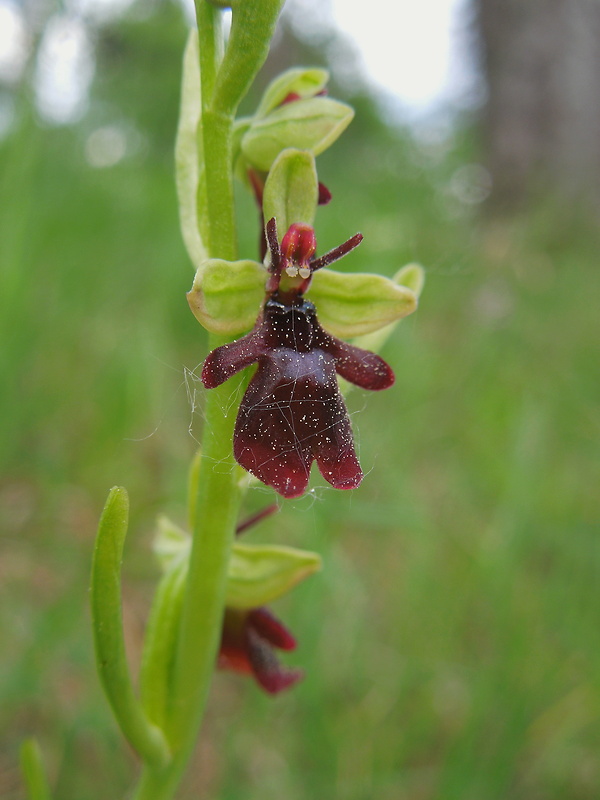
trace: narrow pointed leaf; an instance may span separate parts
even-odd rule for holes
[[[183,595],[188,568],[189,543],[179,562],[172,563],[170,568],[163,577],[156,592],[146,630],[140,675],[140,690],[141,700],[146,713],[152,722],[162,728],[166,725],[168,700],[170,693],[174,655],[176,651],[177,639],[183,601]]]
[[[40,749],[36,740],[29,739],[23,742],[20,752],[20,761],[21,773],[25,783],[28,800],[51,800],[51,794],[49,785],[45,771]]]
[[[94,552],[91,586],[91,609],[97,666],[101,682],[117,720],[125,737],[144,760],[151,764],[160,765],[167,763],[169,756],[167,744],[161,730],[150,723],[135,694],[127,663],[121,609],[121,566],[123,549],[128,525],[128,496],[125,489],[115,486],[110,492],[101,517]]]

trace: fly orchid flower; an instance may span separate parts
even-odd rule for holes
[[[214,388],[245,367],[257,363],[257,368],[240,405],[234,433],[234,456],[240,465],[286,498],[299,497],[306,490],[312,461],[316,460],[322,476],[335,488],[352,489],[360,485],[363,475],[355,451],[350,421],[338,386],[336,374],[362,388],[376,390],[388,388],[394,381],[393,371],[379,356],[341,341],[325,331],[318,322],[314,305],[303,297],[314,271],[340,258],[359,244],[362,238],[359,234],[320,258],[313,257],[316,247],[313,228],[306,225],[291,225],[279,247],[275,222],[273,218],[267,225],[267,239],[271,260],[266,302],[253,330],[243,338],[217,348],[205,360],[201,379],[207,388]]]
[[[237,538],[232,547],[228,568],[224,615],[217,664],[219,668],[253,676],[265,691],[274,694],[295,684],[304,675],[301,669],[284,667],[278,660],[276,650],[289,651],[296,649],[296,640],[290,632],[273,614],[267,606],[289,592],[298,584],[321,569],[321,558],[317,553],[279,545],[241,543]],[[191,538],[187,532],[165,517],[160,517],[154,548],[155,553],[165,575],[164,580],[171,585],[170,593],[180,602],[184,586],[184,577],[189,565]],[[278,505],[270,505],[238,524],[236,531],[238,536],[278,510]],[[156,628],[161,637],[169,635],[164,622]],[[178,617],[169,617],[171,625],[177,625]]]
[[[269,693],[274,694],[292,686],[302,678],[303,670],[283,667],[277,657],[275,649],[287,651],[294,650],[296,646],[296,639],[265,606],[247,611],[226,608],[218,659],[218,667],[244,674],[252,674],[260,686]]]

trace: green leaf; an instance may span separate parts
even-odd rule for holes
[[[289,94],[297,94],[302,98],[315,96],[323,90],[329,79],[329,74],[325,69],[313,68],[306,69],[300,68],[294,68],[286,71],[273,80],[266,89],[255,114],[256,118],[263,117],[282,103]]]
[[[314,274],[308,295],[315,304],[320,322],[331,333],[341,338],[349,338],[373,332],[401,319],[414,311],[417,305],[417,298],[414,291],[383,276],[369,273],[343,273],[326,269],[322,269]]]
[[[171,562],[157,589],[146,628],[140,674],[140,690],[141,700],[146,713],[151,721],[162,728],[166,725],[173,667],[177,644],[177,640],[188,568],[190,537],[183,532],[186,542],[178,542],[181,546],[178,559]]]
[[[91,609],[97,666],[100,679],[112,709],[125,737],[145,761],[158,766],[168,764],[169,756],[168,747],[162,731],[150,722],[135,694],[127,663],[121,611],[121,566],[124,543],[127,531],[129,502],[125,488],[115,487],[110,492],[100,520],[93,558],[91,588]]]
[[[192,30],[189,35],[184,55],[179,123],[176,140],[175,152],[176,182],[179,205],[180,226],[184,242],[193,264],[197,268],[208,255],[207,247],[208,235],[206,228],[206,210],[207,204],[201,120],[201,89],[197,30]]]
[[[242,140],[242,151],[249,162],[256,168],[267,172],[281,151],[290,147],[309,151],[316,156],[332,144],[346,128],[354,116],[354,111],[350,106],[327,97],[315,97],[288,103],[273,110],[265,117],[254,120]]]
[[[281,152],[273,164],[266,181],[263,198],[263,211],[265,220],[276,219],[279,234],[281,238],[292,223],[304,223],[312,226],[318,203],[318,180],[314,156],[309,152],[289,148]]]
[[[20,751],[20,763],[21,771],[26,787],[28,800],[51,800],[51,794],[40,750],[36,740],[32,739],[28,739],[22,743]]]
[[[254,325],[259,314],[264,300],[267,275],[263,266],[256,262],[248,260],[230,262],[220,259],[209,259],[202,263],[196,273],[191,291],[187,293],[188,302],[195,317],[209,332],[234,336],[251,329]]]
[[[265,605],[290,591],[298,583],[321,568],[321,557],[315,553],[284,546],[243,544],[236,542],[233,546],[228,572],[226,604],[229,608],[250,609]]]

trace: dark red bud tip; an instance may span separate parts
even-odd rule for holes
[[[293,686],[303,678],[304,672],[299,669],[285,669],[280,666],[276,671],[260,673],[256,675],[256,679],[263,689],[270,694],[276,694]]]
[[[318,187],[318,205],[327,205],[331,201],[332,195],[330,191],[323,183],[319,182]]]
[[[284,236],[281,243],[281,250],[283,257],[288,264],[303,265],[307,264],[315,253],[316,247],[316,239],[314,230],[311,226],[300,223],[292,224]]]
[[[269,693],[275,694],[297,683],[303,676],[302,671],[295,669],[288,669],[280,664],[270,642],[262,637],[253,622],[246,627],[246,645],[248,657],[254,676],[261,687]]]
[[[295,649],[297,644],[295,638],[287,628],[265,607],[260,607],[250,611],[248,617],[248,622],[259,635],[271,645],[282,650],[290,651]]]
[[[297,101],[301,99],[301,95],[295,92],[291,92],[286,95],[286,97],[282,100],[281,105],[283,105],[292,102]]]

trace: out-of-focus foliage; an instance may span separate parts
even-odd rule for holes
[[[293,661],[306,667],[305,681],[275,703],[240,678],[218,674],[196,764],[182,796],[253,800],[336,798],[346,800],[595,799],[600,778],[600,689],[599,512],[597,322],[600,287],[596,258],[600,236],[577,209],[548,202],[509,222],[481,223],[474,212],[477,155],[468,132],[449,143],[432,135],[416,143],[408,134],[384,127],[365,98],[357,103],[357,122],[320,162],[320,175],[335,197],[316,217],[320,253],[361,229],[366,240],[342,265],[347,271],[371,268],[391,276],[402,264],[419,259],[429,270],[418,314],[403,322],[383,353],[399,376],[395,388],[366,402],[358,390],[349,397],[364,466],[372,468],[359,492],[339,494],[321,487],[248,535],[253,540],[306,547],[323,553],[325,570],[278,606],[301,643]],[[202,420],[203,393],[192,371],[206,355],[205,335],[185,303],[194,274],[179,237],[172,158],[184,23],[163,5],[152,18],[114,28],[115,52],[126,54],[119,70],[102,60],[90,115],[71,128],[40,128],[26,109],[12,135],[0,144],[2,211],[0,222],[1,343],[0,628],[2,632],[0,796],[21,798],[16,770],[20,740],[32,734],[39,736],[57,799],[124,797],[135,765],[121,743],[95,676],[87,606],[89,566],[96,521],[109,486],[126,484],[132,501],[131,537],[126,555],[125,623],[131,660],[138,660],[141,630],[156,572],[150,548],[157,512],[183,523],[187,469]],[[85,148],[98,125],[122,124],[129,148],[121,161],[103,169],[90,167]],[[241,257],[256,258],[259,217],[249,201],[241,198]],[[248,511],[266,504],[272,495],[261,488],[248,494]]]

